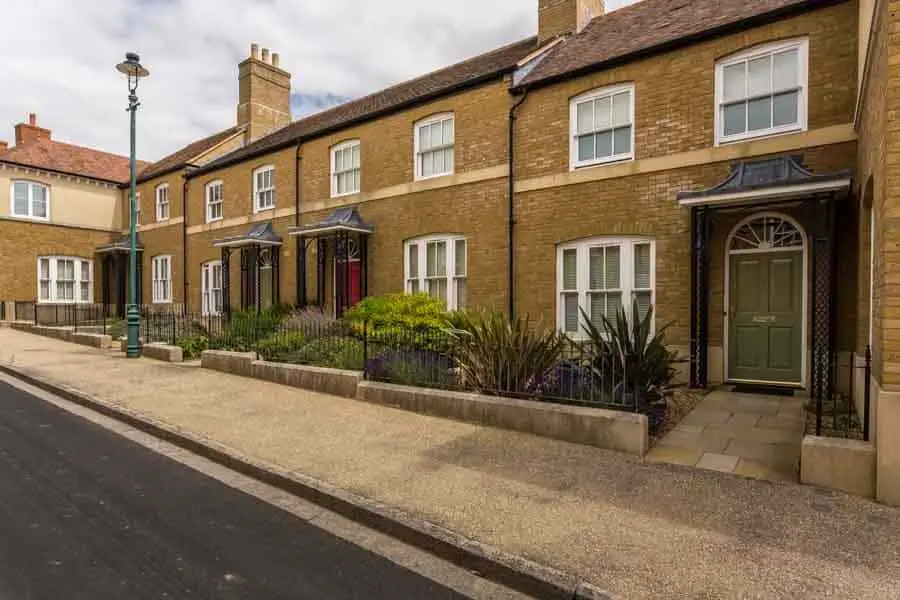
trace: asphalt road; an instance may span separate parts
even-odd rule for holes
[[[203,600],[464,599],[459,594],[295,517],[6,384],[0,382],[0,600],[141,600],[146,599]]]

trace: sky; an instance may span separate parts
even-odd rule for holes
[[[0,23],[4,24],[0,47],[4,62],[0,75],[0,140],[14,141],[13,126],[35,112],[40,126],[52,129],[54,139],[127,155],[129,143],[126,81],[114,68],[128,50],[137,52],[152,75],[140,82],[137,149],[138,159],[157,160],[188,143],[236,124],[237,64],[248,55],[251,41],[281,54],[281,66],[292,74],[292,108],[297,118],[535,34],[537,27],[537,0],[69,0],[0,0]],[[635,0],[607,0],[608,11]]]

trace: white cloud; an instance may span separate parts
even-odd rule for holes
[[[0,46],[5,66],[0,72],[0,139],[12,138],[12,124],[23,120],[28,112],[37,112],[39,124],[53,130],[53,138],[125,154],[129,148],[125,82],[114,68],[127,51],[138,51],[152,76],[141,82],[139,93],[143,105],[138,115],[138,157],[153,161],[193,140],[232,125],[235,119],[238,62],[246,56],[251,40],[281,53],[282,66],[293,74],[292,85],[302,111],[342,98],[356,97],[533,34],[537,25],[537,0],[454,0],[448,3],[407,0],[0,0],[0,23],[5,24]],[[634,0],[608,0],[610,10]]]

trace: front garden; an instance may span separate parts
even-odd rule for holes
[[[339,319],[331,318],[318,309],[295,310],[290,307],[274,307],[269,310],[233,313],[230,319],[186,314],[145,315],[143,324],[146,341],[176,342],[188,360],[208,349],[256,352],[265,361],[363,371],[366,379],[396,384],[466,391],[620,410],[648,414],[652,434],[665,426],[670,398],[674,393],[677,357],[665,344],[665,329],[652,330],[652,307],[643,318],[631,319],[621,310],[614,320],[593,324],[584,314],[585,339],[573,340],[553,328],[547,328],[523,318],[511,319],[499,312],[447,312],[440,301],[422,294],[368,297]]]

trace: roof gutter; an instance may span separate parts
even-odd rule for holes
[[[310,134],[291,138],[285,141],[269,147],[257,150],[245,155],[217,163],[210,163],[196,170],[189,176],[193,177],[276,152],[295,145],[304,143],[330,134],[339,131],[411,108],[462,91],[482,85],[514,71],[516,66],[512,65],[501,70],[496,70],[472,79],[461,82],[453,86],[412,99],[384,109],[379,110],[345,122],[316,131]]]
[[[77,173],[69,172],[51,168],[35,166],[6,159],[0,159],[0,164],[7,164],[19,167],[25,168],[57,174],[83,178],[95,181],[117,185],[117,187],[128,187],[129,183],[124,183],[120,181],[91,176]]]
[[[806,2],[780,8],[696,33],[671,40],[616,57],[596,62],[577,69],[555,74],[546,78],[512,87],[513,91],[533,90],[589,74],[660,54],[671,52],[680,48],[774,22],[830,6],[844,3],[850,0],[807,0]]]

